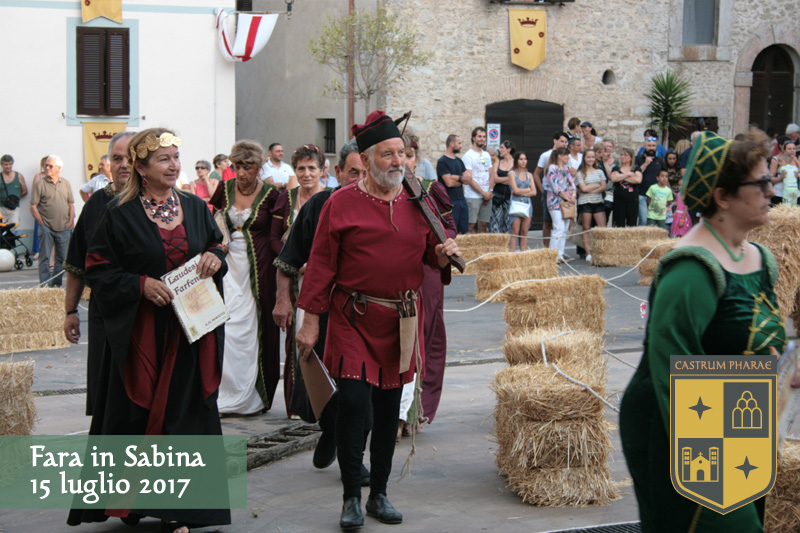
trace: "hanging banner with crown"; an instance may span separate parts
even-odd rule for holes
[[[513,64],[529,70],[535,69],[545,59],[546,43],[546,22],[544,10],[517,10],[511,9],[509,13],[511,59]]]
[[[85,176],[87,181],[90,179],[92,174],[98,172],[97,168],[101,157],[108,154],[110,140],[118,132],[125,131],[127,125],[123,122],[117,122],[113,123],[101,122],[85,123],[83,124],[84,136],[85,162]]]
[[[671,477],[674,488],[684,497],[724,515],[767,494],[774,485],[776,473],[776,384],[778,360],[773,356],[670,356],[670,415]]]
[[[82,22],[85,23],[99,17],[103,17],[121,24],[123,22],[122,15],[122,0],[81,0],[82,16]]]

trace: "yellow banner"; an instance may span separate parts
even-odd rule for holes
[[[121,24],[123,22],[122,15],[122,0],[81,0],[82,12],[82,19],[84,23],[99,17],[104,17]]]
[[[102,156],[108,154],[110,140],[118,132],[125,131],[127,125],[123,122],[107,123],[96,122],[92,123],[84,123],[84,139],[86,180],[88,181],[93,173],[98,172],[98,165]]]
[[[520,10],[513,9],[509,11],[511,57],[512,63],[528,70],[533,70],[544,60],[546,48],[546,28],[545,11],[524,9]]]

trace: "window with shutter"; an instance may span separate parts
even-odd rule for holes
[[[79,28],[76,33],[77,39],[77,112],[81,115],[127,115],[130,111],[129,63],[129,30],[125,28]]]

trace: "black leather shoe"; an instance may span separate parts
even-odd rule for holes
[[[372,517],[378,518],[379,521],[386,524],[400,524],[403,520],[402,514],[395,509],[388,500],[385,494],[379,494],[374,497],[369,498],[366,505],[367,514]]]
[[[326,468],[332,464],[336,458],[337,449],[335,433],[331,431],[327,432],[323,431],[317,443],[313,456],[313,466],[318,469],[322,469]]]
[[[371,474],[369,470],[362,463],[361,468],[361,486],[364,487],[370,486],[371,480]]]
[[[341,529],[344,531],[355,531],[361,529],[364,524],[364,519],[360,505],[360,499],[356,497],[352,497],[344,501],[339,524]]]

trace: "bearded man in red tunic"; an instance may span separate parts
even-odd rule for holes
[[[360,483],[366,406],[372,401],[374,413],[373,430],[370,445],[371,483],[366,512],[384,523],[402,523],[402,514],[396,511],[385,496],[394,450],[402,385],[413,380],[415,371],[424,372],[423,309],[416,301],[424,276],[424,264],[440,269],[443,284],[451,282],[448,256],[462,255],[452,238],[439,244],[420,211],[402,186],[405,167],[405,151],[400,132],[393,120],[382,111],[373,111],[365,124],[352,127],[367,173],[365,179],[344,187],[333,194],[323,207],[297,306],[307,312],[296,338],[300,357],[309,357],[319,335],[318,320],[319,313],[330,313],[324,363],[338,384],[337,444],[344,499],[340,527],[347,532],[363,527]]]

